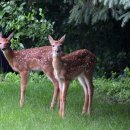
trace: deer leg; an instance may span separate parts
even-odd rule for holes
[[[84,103],[82,113],[83,114],[87,112],[88,104],[88,94],[87,85],[85,81],[83,74],[82,76],[78,77],[79,82],[83,88],[84,92]]]
[[[59,86],[58,82],[55,77],[53,73],[51,72],[53,71],[47,71],[49,72],[42,71],[45,72],[47,76],[51,81],[53,83],[54,89],[53,95],[50,108],[52,108],[53,109],[56,103],[57,98],[59,93]]]
[[[85,78],[86,83],[88,88],[88,98],[89,96],[88,106],[87,113],[90,114],[91,113],[92,101],[93,91],[93,87],[92,78],[88,77],[89,78]]]
[[[59,116],[62,117],[63,115],[62,116],[63,106],[63,97],[64,93],[63,95],[64,91],[64,89],[63,91],[64,87],[63,84],[64,86],[63,82],[59,82],[59,86],[60,94],[59,99],[60,97],[59,102],[60,108],[59,112]]]
[[[59,83],[60,93],[60,109],[59,113],[60,117],[62,117],[63,118],[65,113],[66,99],[67,92],[69,84],[68,82],[61,82]]]
[[[56,103],[57,98],[59,93],[59,87],[58,83],[56,79],[51,80],[53,81],[54,90],[52,99],[51,104],[51,108],[55,108],[54,107]]]
[[[24,99],[25,91],[27,83],[28,77],[28,73],[29,72],[25,71],[20,73],[21,79],[21,88],[20,101],[20,106],[23,107],[24,103]]]

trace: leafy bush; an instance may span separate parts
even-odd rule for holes
[[[104,78],[104,77],[96,79],[95,82],[95,90],[98,91],[96,92],[100,94],[100,96],[104,96],[106,100],[107,99],[109,101],[115,102],[119,102],[123,103],[130,102],[130,70],[128,67],[124,69],[124,73],[121,75],[117,76],[117,74],[116,73],[112,73],[112,77],[108,79]]]
[[[10,72],[6,74],[1,74],[0,76],[0,80],[1,82],[4,81],[12,83],[14,83],[18,84],[16,83],[20,84],[20,75],[15,73]],[[38,84],[39,82],[43,82],[42,81],[47,79],[47,77],[43,75],[41,75],[37,73],[30,73],[29,78],[29,83],[30,83],[34,85],[34,84]]]
[[[102,75],[107,77],[108,78],[112,76],[112,73],[110,72],[116,72],[116,75],[121,75],[127,64],[127,57],[126,52],[122,52],[124,51],[117,53],[117,55],[113,53],[114,54],[110,54],[113,52],[109,51],[105,51],[107,52],[99,58],[97,58],[97,67],[96,65],[97,69],[97,74],[98,76],[102,76]]]
[[[3,81],[10,82],[8,83],[20,84],[20,76],[19,75],[15,73],[10,72],[6,74],[5,75]]]
[[[4,79],[4,74],[0,74],[0,81],[1,83]]]
[[[130,69],[128,67],[124,69],[124,73],[118,77],[116,73],[112,73],[112,74],[111,78],[107,79],[105,77],[97,78],[94,81],[95,88],[95,92],[94,97],[96,96],[102,97],[99,99],[103,100],[108,101],[112,103],[125,103],[130,102]],[[49,86],[45,84],[51,83],[49,82],[51,81],[47,80],[47,77],[43,75],[39,75],[38,73],[30,73],[29,85],[31,86],[35,86],[35,88],[40,88],[39,85],[43,85],[44,83],[44,86]],[[0,77],[1,86],[2,85],[4,86],[5,83],[11,85],[9,84],[14,84],[18,86],[20,85],[20,79],[19,75],[18,75],[14,73],[8,73],[6,74],[1,74]],[[80,84],[77,84],[77,81],[73,81],[71,85],[72,86],[71,88],[77,89],[74,87]]]
[[[11,30],[16,30],[14,37],[12,40],[13,45],[12,43],[13,48],[18,48],[20,49],[25,47],[40,46],[45,44],[47,40],[48,33],[54,32],[53,31],[53,24],[52,24],[48,21],[45,18],[43,10],[41,8],[37,9],[30,7],[27,8],[25,2],[20,4],[16,1],[10,0],[12,1],[4,2],[0,2],[0,24],[5,33],[7,33]]]
[[[0,83],[3,83],[4,85],[5,82],[9,84],[13,84],[12,83],[16,85],[16,83],[19,87],[20,85],[20,75],[15,73],[10,72],[6,74],[0,74]],[[47,80],[47,77],[43,75],[41,75],[38,73],[30,73],[29,76],[28,83],[32,85],[29,86],[37,86],[39,84],[43,84],[43,83],[46,79],[46,82],[49,82],[49,80]]]

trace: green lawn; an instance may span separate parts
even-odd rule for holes
[[[58,106],[53,110],[50,109],[50,105],[53,89],[53,87],[51,83],[47,78],[43,78],[42,76],[38,77],[36,75],[32,77],[31,78],[28,84],[26,94],[25,100],[25,104],[24,108],[21,109],[19,106],[19,98],[20,90],[19,83],[20,85],[19,78],[20,77],[13,75],[10,76],[5,78],[6,79],[0,78],[0,130],[130,130],[130,105],[128,104],[123,105],[119,104],[111,104],[107,102],[106,102],[101,98],[98,97],[95,91],[93,102],[93,108],[91,116],[81,115],[82,108],[83,104],[83,91],[81,87],[74,81],[71,85],[68,92],[67,101],[66,114],[64,119],[61,119],[58,114]],[[96,84],[96,79],[95,82]]]

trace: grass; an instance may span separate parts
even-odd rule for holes
[[[24,108],[20,109],[19,104],[20,85],[19,77],[14,75],[10,75],[4,78],[0,78],[0,130],[130,130],[130,105],[128,104],[114,104],[106,102],[100,97],[95,92],[93,102],[93,108],[91,116],[84,115],[81,115],[82,108],[83,104],[83,92],[82,88],[78,85],[76,81],[72,82],[68,92],[67,101],[66,114],[64,119],[61,119],[58,114],[58,106],[53,110],[50,109],[50,104],[52,96],[53,88],[53,87],[50,81],[45,78],[41,76],[37,78],[37,76],[31,77],[27,87],[26,95],[25,100],[25,104]],[[96,84],[96,79],[95,82]]]

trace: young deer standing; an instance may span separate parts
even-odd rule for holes
[[[59,40],[54,40],[49,34],[49,40],[52,46],[52,65],[54,69],[54,74],[59,83],[60,95],[60,109],[59,113],[61,117],[64,117],[65,106],[66,102],[66,96],[68,87],[71,80],[75,78],[79,78],[78,79],[83,88],[85,96],[84,99],[84,104],[82,114],[86,113],[86,111],[89,115],[91,111],[92,98],[93,92],[93,83],[92,81],[93,73],[95,66],[96,62],[96,58],[94,54],[93,54],[89,51],[85,49],[78,50],[66,55],[61,57],[61,55],[63,52],[63,43],[65,39],[65,35]]]
[[[24,98],[26,86],[28,80],[29,72],[32,70],[42,70],[49,78],[53,83],[54,87],[54,91],[52,100],[51,104],[51,108],[53,108],[55,104],[55,103],[58,93],[59,88],[58,83],[53,74],[52,59],[52,53],[51,55],[52,48],[51,46],[47,46],[36,48],[28,49],[17,51],[13,51],[10,46],[10,41],[13,36],[13,31],[7,38],[3,38],[2,36],[2,32],[0,32],[0,49],[1,49],[3,53],[13,70],[18,72],[20,74],[21,78],[21,87],[20,104],[21,108],[24,104]]]

